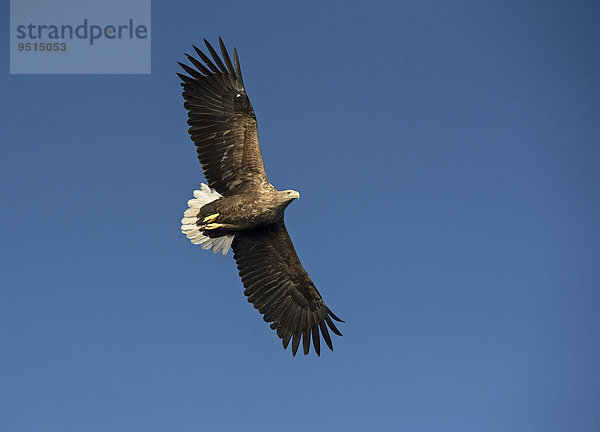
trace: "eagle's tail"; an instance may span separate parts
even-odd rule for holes
[[[210,237],[206,236],[202,233],[202,229],[198,216],[200,209],[205,205],[222,197],[217,191],[210,189],[206,184],[201,184],[200,190],[194,190],[193,194],[195,198],[188,201],[188,208],[184,213],[184,217],[181,221],[182,225],[181,229],[183,234],[190,239],[193,244],[200,244],[203,249],[212,249],[213,253],[221,252],[225,256],[230,248],[234,238],[234,234],[228,234],[218,237]]]

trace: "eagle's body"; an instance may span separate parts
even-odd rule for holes
[[[212,59],[194,46],[195,51],[204,63],[188,55],[188,59],[197,69],[179,63],[189,75],[178,74],[183,82],[185,105],[189,112],[189,133],[197,148],[198,156],[209,186],[202,184],[200,189],[195,191],[182,220],[182,231],[195,244],[225,254],[232,247],[248,301],[254,305],[283,341],[284,349],[292,340],[292,351],[295,356],[302,338],[304,354],[309,353],[311,337],[316,353],[320,354],[320,335],[333,350],[328,327],[336,334],[341,335],[331,319],[340,321],[325,304],[320,294],[299,261],[284,223],[285,208],[300,195],[293,190],[279,191],[268,182],[259,145],[256,117],[244,87],[237,53],[234,48],[234,66],[220,37],[221,59],[209,43],[205,42]]]
[[[258,190],[243,194],[220,198],[207,204],[200,209],[197,217],[203,219],[215,214],[219,215],[216,219],[221,226],[215,229],[210,235],[226,231],[232,232],[245,230],[282,221],[285,209],[298,195],[292,191],[278,191],[269,184],[268,187],[262,187]]]

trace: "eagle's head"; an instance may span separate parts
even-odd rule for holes
[[[280,211],[282,211],[290,205],[292,201],[299,198],[300,194],[296,191],[292,190],[286,190],[282,191],[277,191],[277,197],[274,202],[276,208]]]
[[[284,191],[289,199],[291,200],[300,198],[300,193],[294,190],[287,190],[285,191]]]

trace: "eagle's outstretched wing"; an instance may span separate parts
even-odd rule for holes
[[[333,347],[327,326],[336,334],[341,335],[331,319],[343,322],[333,314],[325,304],[320,294],[301,264],[283,221],[281,222],[237,233],[232,245],[236,262],[248,299],[260,312],[282,340],[285,349],[292,339],[292,351],[295,356],[302,337],[304,355],[309,353],[311,336],[316,354],[320,354],[320,333],[330,349]]]
[[[178,63],[189,75],[177,74],[182,80],[183,96],[186,101],[184,105],[188,112],[189,133],[197,148],[198,157],[210,187],[217,190],[221,195],[226,196],[241,192],[267,180],[259,145],[256,118],[251,104],[244,87],[237,52],[234,47],[234,67],[223,42],[219,37],[222,60],[208,41],[204,41],[213,61],[194,45],[195,51],[204,63],[187,54],[188,59],[196,69],[182,63]]]

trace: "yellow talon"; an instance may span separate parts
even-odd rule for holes
[[[206,230],[211,230],[220,228],[224,226],[223,224],[215,223],[209,223],[203,228]]]
[[[207,216],[203,220],[203,222],[208,224],[214,222],[217,218],[219,215],[219,213],[218,213]]]

